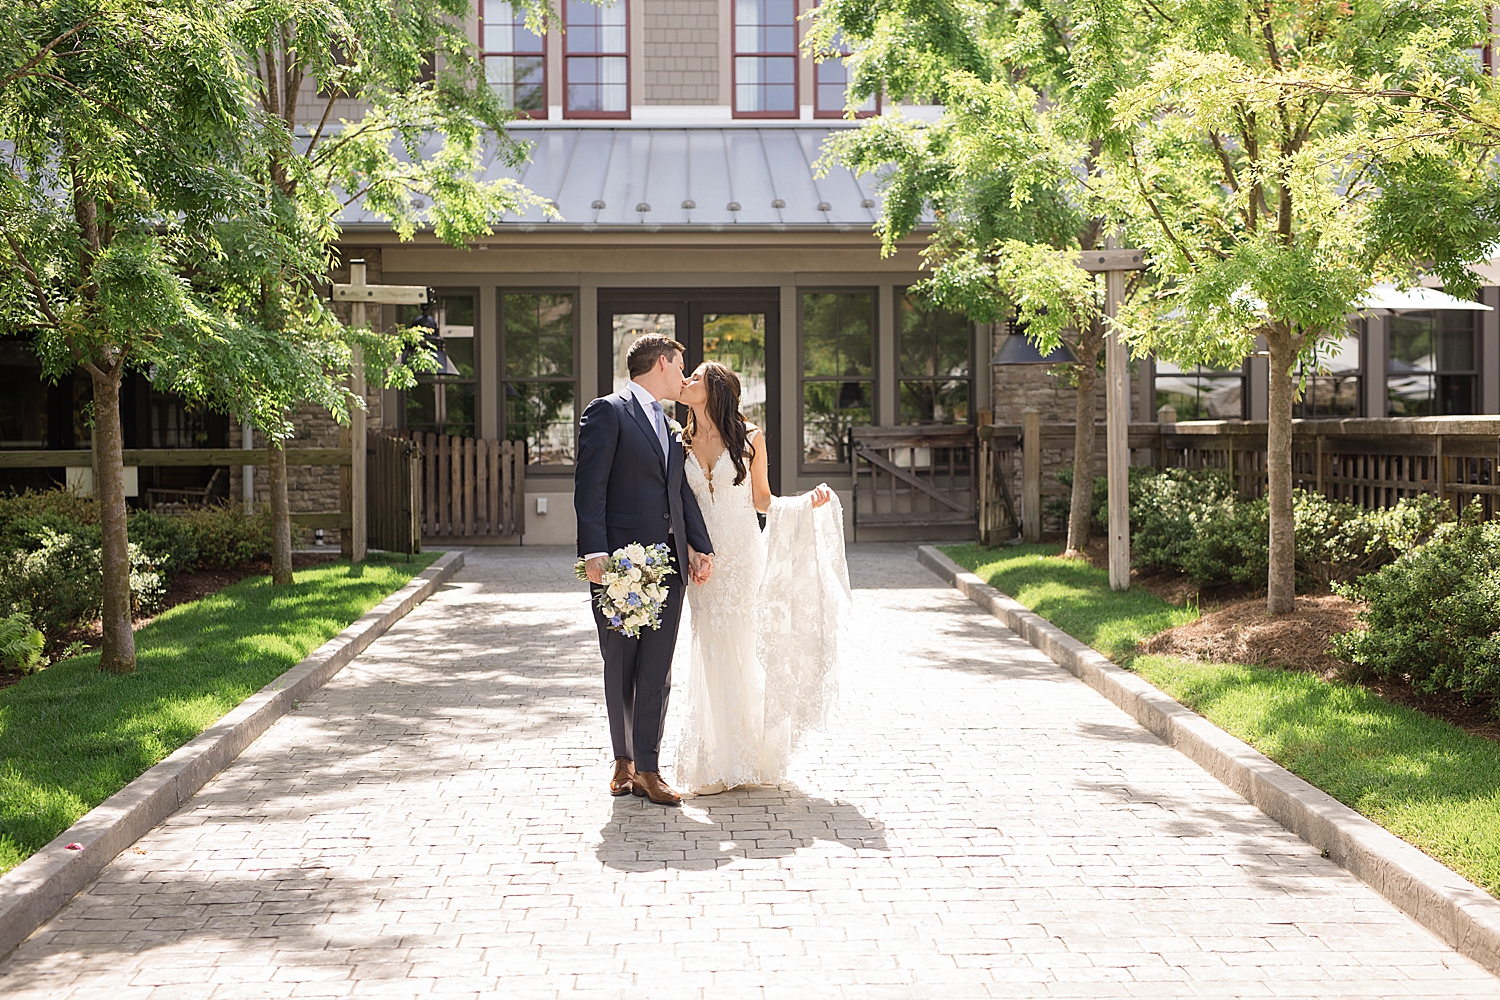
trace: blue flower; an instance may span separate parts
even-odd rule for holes
[[[617,627],[620,626],[622,620],[621,617],[617,615],[613,615],[610,619],[610,624]]]
[[[627,596],[627,604],[631,607],[639,607],[641,604],[640,596],[634,592],[630,592]]]
[[[631,561],[625,557],[621,557],[619,563],[620,569],[627,571],[633,568]]]

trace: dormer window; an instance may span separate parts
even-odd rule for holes
[[[796,87],[798,58],[795,0],[734,0],[733,40],[734,44],[733,72],[734,114],[738,117],[794,118],[798,115]]]
[[[598,6],[588,0],[566,0],[563,6],[566,29],[564,36],[564,115],[570,118],[629,118],[629,62],[626,0],[616,0],[605,6]]]
[[[546,118],[546,77],[545,38],[526,28],[524,12],[504,0],[481,0],[480,32],[482,57],[487,80],[502,105],[514,109],[520,117]]]

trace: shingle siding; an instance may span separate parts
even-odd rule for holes
[[[719,23],[721,4],[715,0],[644,0],[644,50],[639,64],[645,105],[714,105],[728,102],[719,95]]]

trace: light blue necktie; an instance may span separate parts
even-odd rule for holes
[[[664,459],[668,453],[668,438],[663,407],[659,401],[653,400],[651,407],[653,423]]]

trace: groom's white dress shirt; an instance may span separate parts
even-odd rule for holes
[[[647,390],[632,379],[628,384],[628,389],[653,425],[664,460],[668,458],[668,443],[669,439],[664,410],[660,402]],[[597,552],[584,555],[585,561],[609,556],[607,552]]]

